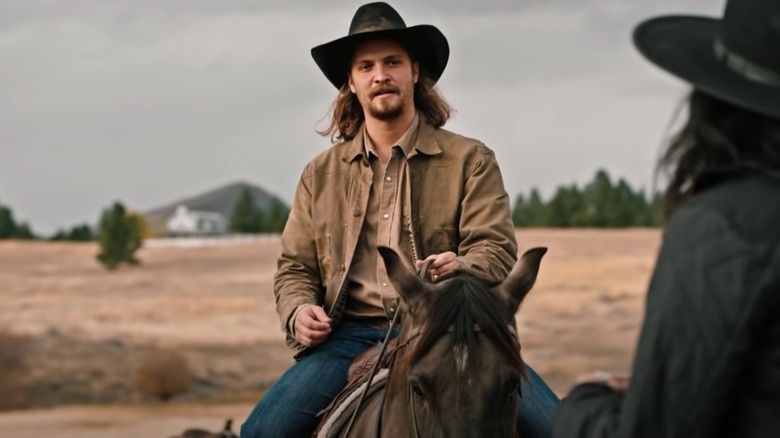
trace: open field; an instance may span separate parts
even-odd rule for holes
[[[269,239],[224,246],[188,247],[153,245],[140,251],[141,267],[108,272],[95,263],[96,245],[37,242],[0,242],[0,326],[28,336],[25,348],[25,372],[19,383],[30,409],[0,413],[0,436],[29,437],[167,437],[193,426],[219,429],[225,417],[233,417],[239,425],[257,397],[291,362],[276,316],[272,285],[278,239]],[[644,307],[644,294],[660,240],[660,230],[561,230],[535,229],[517,231],[521,250],[541,244],[551,249],[543,262],[537,285],[520,310],[519,328],[524,358],[563,396],[577,374],[595,369],[622,370],[629,367]],[[162,406],[133,391],[133,376],[143,354],[152,348],[176,349],[185,356],[196,378],[191,391]]]

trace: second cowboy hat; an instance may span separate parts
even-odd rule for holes
[[[687,81],[701,91],[740,107],[780,119],[780,0],[728,0],[722,19],[688,16],[666,16],[653,18],[640,23],[634,31],[633,37],[635,45],[644,56],[663,69]]]
[[[415,60],[420,63],[421,67],[435,82],[440,78],[447,64],[449,56],[449,47],[446,37],[433,25],[418,25],[408,27],[395,9],[383,2],[364,4],[358,9],[353,17],[347,36],[335,40],[315,47],[311,51],[312,57],[327,78],[336,88],[340,88],[346,83],[350,59],[356,45],[365,40],[375,38],[393,38],[402,41],[406,47],[414,48]]]

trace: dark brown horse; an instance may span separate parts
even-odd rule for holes
[[[384,389],[369,394],[362,403],[349,433],[349,437],[516,437],[516,416],[520,381],[524,374],[524,365],[520,355],[520,346],[515,329],[515,315],[523,299],[533,286],[546,248],[534,248],[524,253],[506,281],[501,284],[492,284],[475,273],[459,272],[433,283],[424,281],[390,249],[379,248],[390,278],[403,300],[405,312],[397,341],[386,357],[388,368]],[[336,433],[332,431],[326,436],[344,436],[346,426]],[[320,427],[328,421],[325,417]]]

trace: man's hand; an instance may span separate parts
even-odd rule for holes
[[[312,305],[304,305],[298,312],[294,322],[294,327],[295,339],[302,344],[308,347],[313,347],[318,345],[324,341],[331,332],[331,320],[320,306]]]
[[[458,266],[458,260],[457,255],[453,252],[449,251],[444,253],[430,255],[424,260],[418,260],[416,263],[416,268],[420,269],[426,261],[433,260],[429,268],[429,274],[432,280],[436,280],[440,276],[454,271]]]

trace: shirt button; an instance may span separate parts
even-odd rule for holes
[[[395,307],[391,307],[387,310],[389,311],[390,315],[394,315],[395,311],[396,311]]]
[[[387,213],[385,213],[383,216],[384,219],[387,219],[391,216]]]
[[[391,182],[392,181],[392,177],[390,176],[388,176],[385,178],[387,182]]]
[[[359,217],[361,213],[361,211],[357,208],[353,210],[352,215],[355,217]]]
[[[388,287],[388,283],[384,282],[382,284],[383,287]]]

